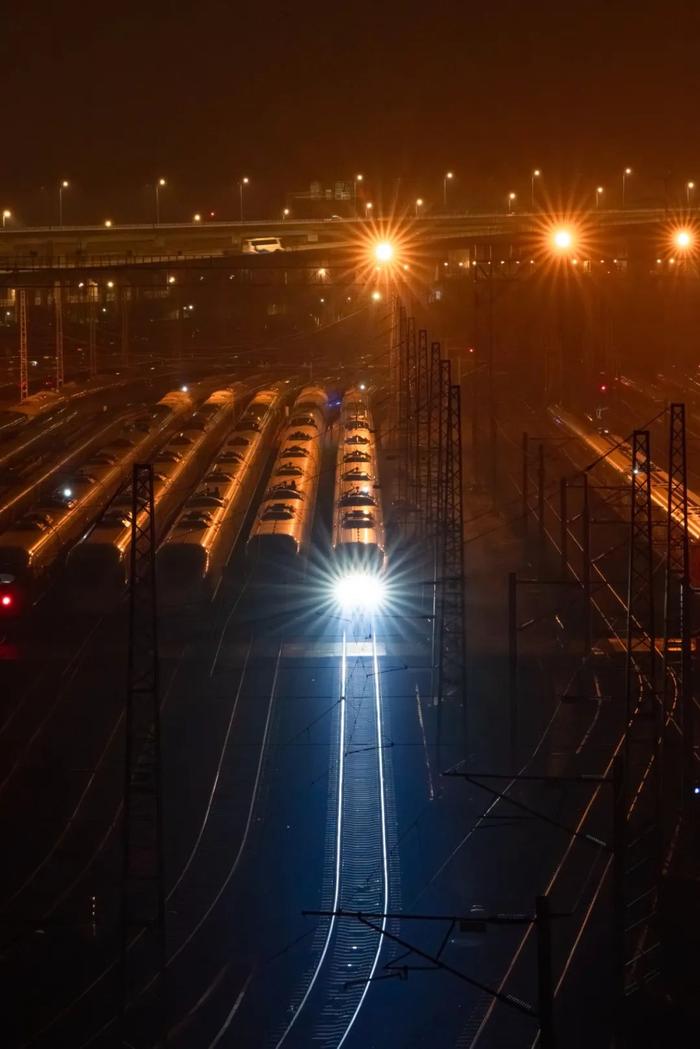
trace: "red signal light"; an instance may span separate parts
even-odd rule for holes
[[[8,594],[4,594],[0,600],[0,604],[4,607],[10,607],[13,602],[12,596]]]
[[[601,384],[600,389],[601,392],[605,392],[607,391],[607,387],[605,384]]]

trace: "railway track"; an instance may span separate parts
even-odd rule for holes
[[[368,629],[355,632],[362,640],[350,640],[343,635],[339,687],[340,697],[337,742],[335,807],[329,812],[329,831],[334,841],[334,873],[328,910],[361,910],[385,914],[390,908],[390,881],[387,821],[387,793],[382,704],[376,630],[373,622]],[[379,967],[383,937],[377,932],[354,921],[331,916],[328,921],[319,956],[304,987],[292,1005],[292,1017],[274,1040],[275,1049],[317,1045],[325,1049],[338,1049],[346,1044]],[[381,920],[382,931],[387,921]]]

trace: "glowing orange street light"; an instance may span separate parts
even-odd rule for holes
[[[155,191],[155,211],[156,225],[160,225],[160,190],[167,185],[165,178],[160,177],[156,182],[154,187]]]
[[[371,297],[374,302],[378,302],[382,300],[382,295],[379,290],[375,290],[371,292]]]
[[[686,251],[691,248],[694,240],[692,233],[686,229],[678,230],[673,238],[675,246],[682,251]]]
[[[290,213],[290,209],[287,207],[282,210],[282,221],[284,221],[289,217]]]
[[[557,252],[562,253],[567,251],[574,245],[574,236],[570,229],[562,227],[553,231],[551,238],[551,243],[553,247]]]
[[[200,213],[195,213],[193,216],[193,222],[196,223],[200,223],[202,217]]]
[[[600,205],[600,198],[604,192],[604,187],[599,185],[596,189],[595,194],[596,209],[598,209]]]
[[[376,244],[374,248],[374,255],[377,262],[382,263],[388,263],[392,261],[395,253],[393,244],[388,241],[381,241]]]
[[[6,221],[12,217],[12,213],[8,208],[2,210],[2,226],[4,229],[6,225]]]
[[[535,206],[535,180],[541,178],[541,171],[538,167],[532,171],[531,178],[531,207],[534,212]]]
[[[104,223],[105,228],[111,228],[112,226],[112,220],[110,219],[106,219]]]
[[[239,201],[240,221],[243,221],[244,214],[244,210],[243,197],[244,187],[249,184],[250,180],[247,176],[243,176],[239,181]]]
[[[415,201],[415,216],[419,218],[421,211],[419,210],[423,207],[424,203],[423,198],[418,197]]]
[[[362,183],[364,176],[360,172],[354,176],[353,181],[353,202],[356,209],[357,197],[357,189],[358,183]]]
[[[365,216],[366,218],[370,217],[373,206],[372,202],[366,202],[365,207]]]
[[[446,210],[447,204],[447,191],[448,181],[454,180],[454,173],[451,171],[447,171],[444,176],[443,181],[443,205]]]
[[[694,193],[695,185],[694,181],[691,180],[686,183],[686,197],[688,206],[691,205]]]
[[[622,174],[622,208],[625,209],[626,186],[626,182],[628,177],[632,174],[632,170],[630,167],[626,167]]]
[[[509,214],[511,214],[513,209],[513,205],[517,197],[516,192],[509,192],[507,199],[508,204],[507,209]]]

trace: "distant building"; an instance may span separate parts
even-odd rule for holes
[[[313,180],[306,191],[295,191],[287,194],[285,204],[296,218],[331,218],[335,215],[342,217],[349,217],[355,212],[354,199],[355,186],[352,180],[336,180],[328,185],[319,180]]]

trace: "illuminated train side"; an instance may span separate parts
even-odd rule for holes
[[[327,392],[320,387],[310,386],[302,390],[291,409],[289,422],[282,432],[279,452],[272,469],[267,489],[259,508],[247,544],[247,553],[255,567],[261,571],[273,570],[278,566],[289,568],[298,566],[300,560],[308,551],[320,476],[322,445],[327,419]]]
[[[215,458],[202,482],[184,505],[166,540],[158,550],[157,561],[160,592],[166,604],[205,600],[214,594],[232,549],[240,532],[248,507],[248,501],[258,479],[257,469],[274,436],[283,399],[287,389],[285,383],[259,392],[250,403]]]
[[[557,406],[549,409],[550,414],[556,423],[584,442],[598,457],[605,457],[604,462],[618,474],[622,474],[630,482],[632,475],[632,449],[631,445],[612,434],[602,434],[588,429],[571,413]],[[652,463],[650,470],[650,500],[666,514],[668,509],[668,473]],[[700,543],[700,496],[688,488],[688,535],[692,545]],[[682,518],[679,511],[674,511],[674,518],[682,524]]]
[[[0,614],[18,614],[34,601],[46,575],[67,548],[85,532],[125,481],[132,463],[148,457],[161,439],[179,419],[183,419],[192,411],[193,403],[189,393],[173,391],[164,396],[150,411],[123,425],[119,433],[104,447],[94,452],[71,474],[70,481],[58,485],[0,535]]]
[[[332,536],[333,552],[343,569],[377,570],[382,568],[385,558],[385,535],[382,503],[379,485],[378,452],[372,416],[367,395],[359,389],[353,388],[346,393],[340,413],[340,429],[336,467]]]
[[[16,436],[29,425],[40,421],[47,422],[60,412],[64,411],[68,404],[68,398],[61,393],[45,390],[34,394],[22,401],[0,411],[0,442]]]
[[[214,392],[184,425],[152,459],[154,470],[154,504],[159,533],[164,532],[206,465],[213,451],[230,427],[235,405],[246,392],[242,383],[235,386]],[[129,572],[129,554],[131,546],[131,487],[119,493],[86,536],[69,551],[66,565],[68,582],[77,597],[89,599],[91,604],[109,602],[126,584]]]

